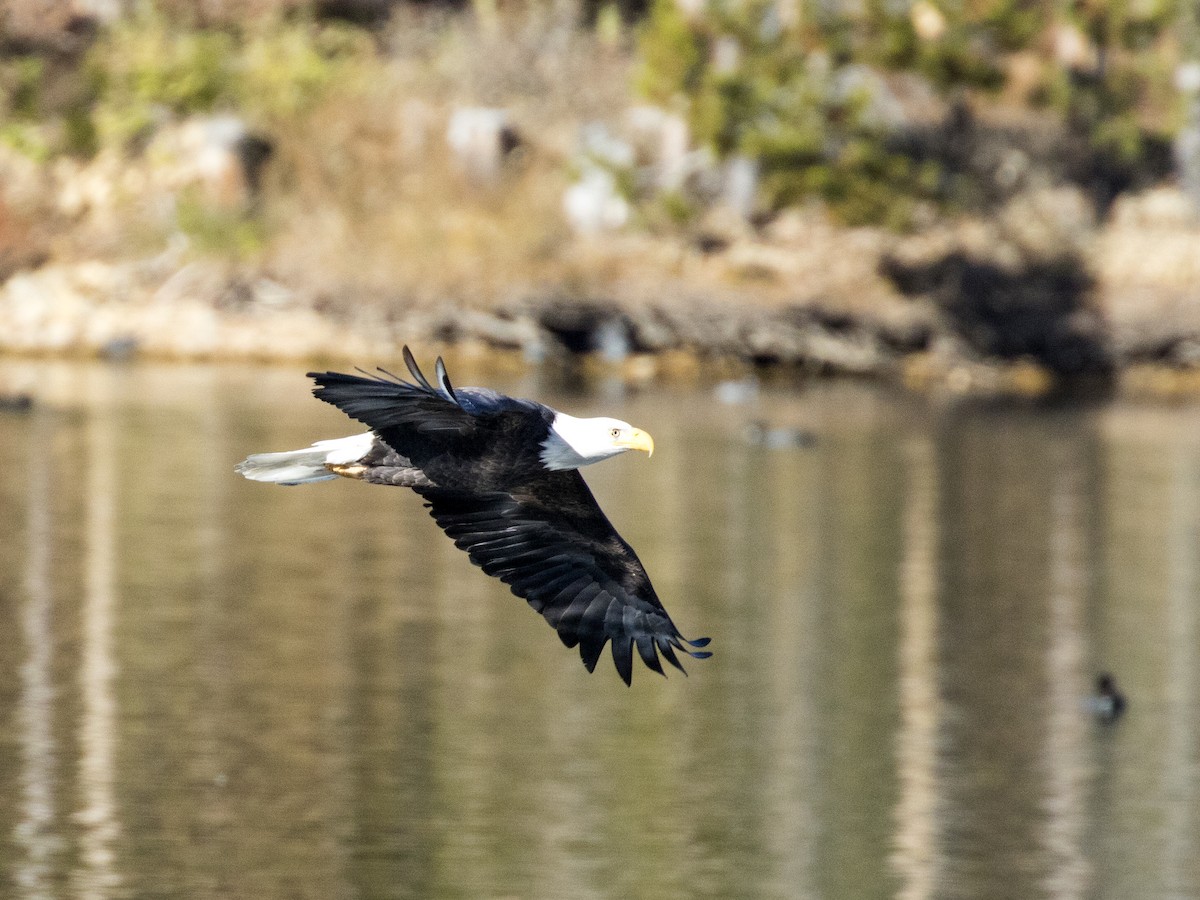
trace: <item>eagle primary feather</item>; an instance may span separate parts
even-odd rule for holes
[[[535,401],[514,399],[485,388],[454,388],[440,357],[435,364],[435,384],[428,381],[405,346],[403,358],[415,384],[380,369],[379,376],[313,372],[314,394],[372,429],[366,435],[315,444],[310,450],[250,456],[237,470],[249,479],[297,484],[343,474],[373,483],[408,486],[422,497],[438,525],[486,574],[499,578],[543,616],[567,647],[578,646],[585,666],[591,672],[608,643],[621,679],[631,683],[633,649],[650,669],[663,673],[660,656],[682,671],[677,652],[696,658],[708,657],[707,639],[689,641],[682,637],[659,600],[635,551],[615,532],[576,468],[628,449],[654,449],[649,437],[626,423],[610,419],[575,419],[561,414]]]

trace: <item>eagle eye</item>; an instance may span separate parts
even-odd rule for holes
[[[617,428],[613,428],[610,432],[611,436],[615,438],[619,437],[621,429]]]

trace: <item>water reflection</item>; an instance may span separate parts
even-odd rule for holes
[[[1082,612],[1089,600],[1086,529],[1081,504],[1084,495],[1081,483],[1084,465],[1070,456],[1077,443],[1056,442],[1051,448],[1051,461],[1058,473],[1047,499],[1050,514],[1046,670],[1048,709],[1044,744],[1044,818],[1042,841],[1049,865],[1044,881],[1046,895],[1071,899],[1086,896],[1091,871],[1082,850],[1086,780],[1093,775],[1088,745],[1088,723],[1080,713],[1078,686],[1090,678],[1085,666]]]
[[[50,508],[48,468],[41,461],[47,429],[31,429],[25,468],[28,477],[25,517],[24,609],[20,618],[21,634],[29,651],[20,667],[16,721],[18,725],[21,765],[20,815],[14,833],[17,851],[13,859],[14,882],[21,895],[30,899],[48,897],[54,857],[59,844],[54,832],[55,808],[54,764],[57,753],[51,718],[54,690],[51,678],[52,622],[53,607],[50,584],[50,550],[54,540]]]
[[[284,490],[240,481],[230,467],[250,450],[293,447],[347,430],[341,415],[311,400],[297,371],[16,364],[41,386],[37,410],[1,420],[0,614],[14,626],[0,656],[0,794],[0,895],[24,897],[597,897],[830,898],[1155,897],[1200,895],[1200,638],[1196,552],[1200,539],[1200,409],[1115,406],[1086,410],[940,409],[856,386],[822,385],[801,394],[765,391],[748,407],[713,407],[706,390],[672,388],[599,398],[532,375],[514,389],[587,414],[620,405],[623,418],[651,426],[659,447],[653,462],[617,460],[587,473],[610,517],[639,551],[684,632],[713,634],[716,656],[667,681],[639,672],[630,690],[603,666],[591,677],[526,607],[468,565],[408,494],[345,482]],[[1100,667],[1114,669],[1132,697],[1129,714],[1113,728],[1088,720],[1080,701]],[[800,422],[819,437],[813,448],[773,450],[742,441],[747,420]]]
[[[104,900],[119,883],[112,846],[119,833],[113,786],[114,747],[117,712],[113,692],[114,670],[112,629],[115,615],[117,484],[116,418],[113,414],[112,372],[101,369],[89,381],[83,483],[86,544],[82,628],[78,677],[80,694],[78,782],[81,805],[72,818],[82,826],[79,864],[74,874],[75,894]]]
[[[937,526],[938,493],[934,448],[929,438],[913,437],[905,445],[906,502],[903,520],[904,555],[900,573],[900,620],[898,693],[901,721],[896,733],[896,761],[899,796],[894,813],[895,831],[893,863],[902,881],[896,896],[905,900],[921,900],[935,896],[943,868],[939,776],[939,731],[944,713],[938,682],[938,586],[939,536]]]
[[[1167,645],[1167,698],[1170,705],[1194,711],[1200,708],[1200,632],[1197,599],[1200,583],[1196,552],[1200,542],[1200,467],[1196,465],[1197,443],[1191,434],[1185,442],[1169,454],[1171,489],[1167,615],[1170,627]],[[1168,719],[1163,761],[1168,801],[1163,829],[1166,840],[1164,850],[1165,886],[1169,895],[1184,896],[1196,892],[1195,872],[1198,847],[1196,836],[1200,831],[1200,756],[1196,715],[1182,715]]]

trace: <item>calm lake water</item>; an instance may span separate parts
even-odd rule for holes
[[[1200,898],[1200,406],[1109,405],[1058,409],[935,405],[854,384],[766,390],[742,407],[717,404],[710,385],[625,391],[602,383],[581,387],[550,375],[479,375],[464,361],[450,373],[584,414],[607,412],[648,428],[658,443],[654,459],[625,457],[585,470],[599,501],[640,554],[681,631],[712,636],[715,656],[665,680],[640,667],[626,689],[605,656],[592,676],[537,615],[453,549],[410,492],[341,481],[288,489],[242,481],[231,468],[249,452],[292,448],[357,431],[339,412],[310,398],[302,369],[74,365],[0,362],[0,387],[35,389],[36,410],[0,417],[0,897],[25,898],[829,898]],[[1082,705],[1096,672],[1115,671],[1132,704],[1115,727],[1092,722]],[[814,447],[773,451],[747,443],[742,431],[756,417],[813,431]]]

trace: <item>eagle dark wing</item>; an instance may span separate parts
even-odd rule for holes
[[[316,383],[314,395],[368,426],[384,443],[430,479],[445,486],[466,489],[495,489],[539,466],[540,440],[545,437],[552,411],[532,401],[515,399],[484,388],[455,389],[450,383],[442,359],[436,362],[436,384],[431,384],[422,373],[406,346],[403,357],[415,383],[410,383],[382,369],[380,376],[354,375],[335,372],[309,373]]]
[[[436,373],[438,385],[434,386],[423,376],[407,346],[403,348],[404,361],[417,384],[411,384],[381,369],[381,376],[359,376],[333,372],[311,372],[307,375],[316,382],[315,396],[335,406],[380,434],[388,430],[411,429],[422,434],[439,434],[465,436],[475,428],[474,415],[463,406],[448,379],[442,359],[437,360]]]
[[[368,426],[403,461],[407,484],[424,497],[436,521],[476,565],[505,582],[548,620],[568,647],[579,645],[584,665],[592,672],[607,642],[623,681],[631,683],[634,646],[647,666],[662,674],[661,655],[682,671],[676,650],[696,658],[708,657],[707,640],[687,641],[680,634],[659,601],[636,554],[610,525],[577,471],[546,471],[539,458],[554,412],[547,407],[480,388],[454,389],[441,360],[437,360],[435,384],[426,379],[405,347],[404,360],[415,383],[409,383],[383,370],[378,378],[329,372],[309,374],[316,382],[315,395]],[[411,483],[410,472],[417,472],[426,483]]]
[[[706,638],[690,642],[683,638],[662,606],[636,554],[608,522],[578,471],[547,472],[511,491],[476,493],[439,487],[418,487],[438,525],[488,574],[499,578],[543,616],[569,648],[578,644],[585,667],[592,672],[606,643],[611,641],[613,660],[625,683],[631,683],[633,646],[649,668],[663,674],[658,654],[683,672],[675,650],[696,658],[708,657]]]

